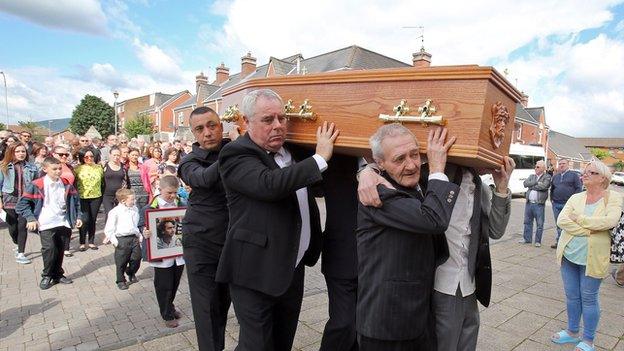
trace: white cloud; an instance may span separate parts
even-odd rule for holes
[[[137,57],[148,72],[155,78],[159,80],[164,80],[172,82],[183,82],[184,78],[182,70],[174,58],[173,58],[156,45],[150,45],[146,43],[142,43],[140,40],[135,38],[133,44]]]
[[[19,17],[42,26],[64,30],[99,35],[107,34],[107,23],[106,18],[98,0],[57,0],[53,1],[43,0],[21,0],[19,1],[0,1],[0,11],[8,13]]]

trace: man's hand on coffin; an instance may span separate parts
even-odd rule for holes
[[[377,185],[382,185],[390,189],[394,189],[394,187],[384,178],[380,175],[369,165],[368,165],[358,173],[358,198],[361,203],[366,206],[381,207],[382,203],[377,190]]]
[[[237,139],[240,135],[240,126],[236,125],[234,125],[233,128],[228,131],[228,138],[233,141]]]
[[[447,142],[447,129],[442,127],[430,130],[428,137],[427,157],[430,169],[430,173],[444,173],[448,151],[452,145],[456,140],[455,136],[450,137]]]
[[[512,173],[515,168],[515,162],[511,157],[505,156],[502,164],[500,169],[491,170],[491,174],[498,193],[505,194],[507,193],[509,181]]]
[[[333,153],[333,149],[334,145],[336,139],[339,134],[339,130],[335,128],[334,122],[329,124],[325,121],[322,126],[318,127],[316,135],[317,135],[317,139],[316,154],[322,157],[325,161],[329,161]]]

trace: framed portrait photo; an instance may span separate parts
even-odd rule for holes
[[[181,223],[187,208],[179,208],[156,209],[146,210],[146,225],[149,230],[151,235],[147,240],[147,252],[149,261],[159,260],[181,256],[183,253],[181,238],[182,239]]]

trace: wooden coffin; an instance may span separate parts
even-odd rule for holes
[[[470,65],[348,71],[251,79],[224,90],[220,113],[222,117],[234,119],[245,129],[242,119],[230,107],[239,105],[246,93],[259,88],[270,88],[277,92],[285,102],[292,100],[294,110],[290,119],[288,139],[293,142],[313,146],[315,142],[316,128],[324,121],[334,122],[341,131],[336,143],[336,152],[361,156],[369,154],[369,138],[383,123],[392,123],[401,112],[397,107],[404,99],[403,112],[406,106],[410,109],[405,115],[417,120],[427,120],[431,123],[411,122],[401,122],[417,135],[421,152],[425,154],[428,131],[436,125],[430,122],[442,119],[451,134],[457,136],[457,140],[449,153],[449,160],[459,164],[475,167],[500,167],[502,156],[508,154],[514,122],[516,103],[520,101],[521,93],[493,68]],[[311,107],[307,114],[298,112],[305,99]],[[429,108],[434,107],[436,111],[418,111],[425,103],[431,101]],[[315,120],[301,119],[296,115],[313,116]],[[384,114],[388,121],[380,120]]]

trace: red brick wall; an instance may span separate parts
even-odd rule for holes
[[[172,110],[187,100],[191,97],[191,93],[184,93],[176,99],[172,101],[162,109],[160,118],[161,122],[160,131],[165,132],[174,132],[175,128],[177,124],[177,119],[174,119],[174,114]]]

